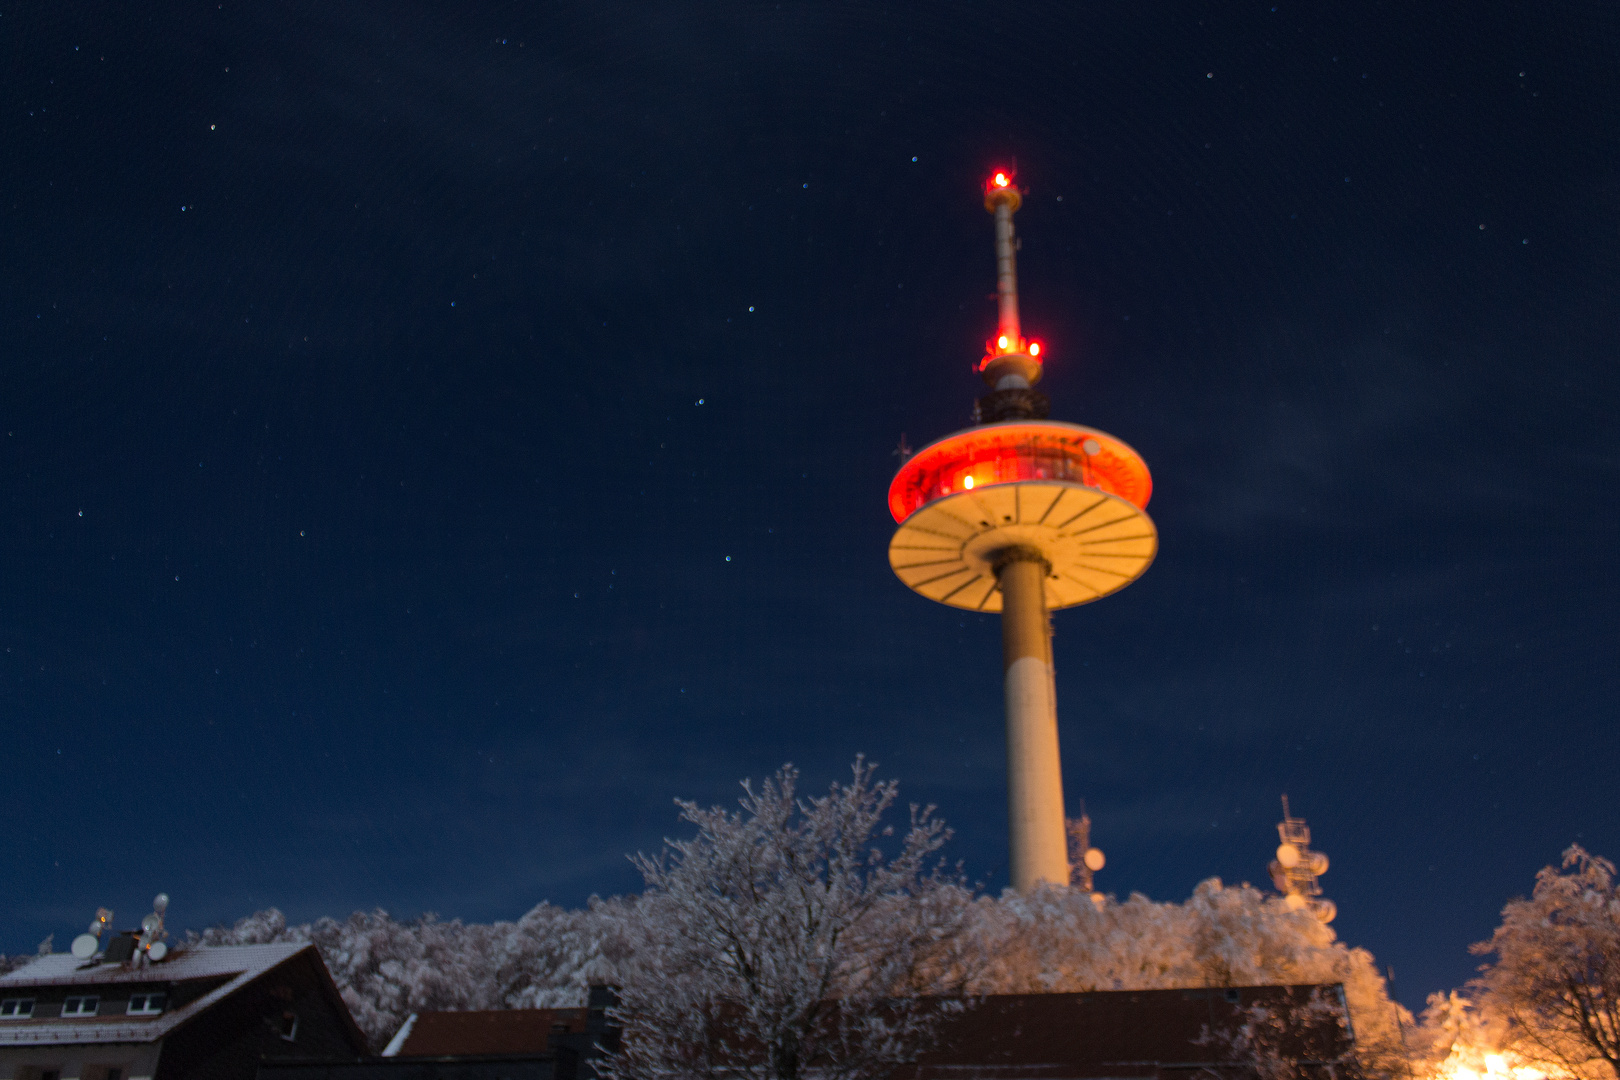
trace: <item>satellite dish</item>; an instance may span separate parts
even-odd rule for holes
[[[99,943],[99,939],[96,935],[89,933],[84,933],[77,936],[71,944],[71,952],[74,957],[83,960],[90,959],[96,953]]]
[[[1299,910],[1305,907],[1307,903],[1306,897],[1298,893],[1289,893],[1285,898],[1285,905],[1292,910]]]
[[[143,930],[149,934],[155,933],[162,925],[162,920],[157,914],[153,913],[143,918],[141,925]]]
[[[1092,892],[1089,897],[1092,903],[1100,910],[1106,905],[1106,896],[1099,892]]]
[[[147,950],[148,955],[151,961],[156,962],[161,961],[166,955],[168,951],[168,946],[163,941],[158,941],[149,946]]]
[[[1312,852],[1310,858],[1310,869],[1313,874],[1319,876],[1326,873],[1328,869],[1329,863],[1328,857],[1322,852]]]
[[[1317,919],[1325,924],[1331,922],[1336,916],[1336,905],[1330,900],[1316,900],[1312,905],[1312,910]]]
[[[1093,872],[1099,871],[1104,868],[1106,861],[1104,853],[1099,848],[1091,847],[1084,852],[1083,860],[1086,867]]]
[[[169,896],[165,893],[159,893],[154,899],[153,906],[156,912],[160,914],[164,913],[169,905]]]
[[[1291,869],[1299,865],[1301,858],[1301,854],[1298,848],[1290,843],[1283,843],[1276,850],[1277,861],[1286,869]]]

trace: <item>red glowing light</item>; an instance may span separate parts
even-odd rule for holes
[[[1007,175],[1003,172],[997,172],[992,180],[996,187],[1007,187],[1009,183]]]
[[[1028,352],[1031,357],[1039,356],[1041,349],[1040,343],[1032,342],[1029,346]]]
[[[1142,509],[1147,505],[1153,485],[1145,463],[1129,446],[1107,434],[1076,425],[1045,421],[994,424],[959,432],[919,451],[899,470],[889,489],[889,507],[896,522],[903,521],[924,505],[957,490],[972,490],[997,484],[1044,480],[1081,484],[1113,494]]]
[[[1005,336],[1000,336],[997,340],[997,344],[999,348],[1004,349],[1008,348],[1008,338]]]

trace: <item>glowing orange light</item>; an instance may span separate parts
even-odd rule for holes
[[[994,184],[998,187],[1008,187],[1009,181],[1005,173],[999,172],[994,175]]]
[[[1147,506],[1153,488],[1149,471],[1135,451],[1110,435],[1087,428],[1050,421],[995,424],[956,433],[918,451],[897,473],[889,488],[889,507],[896,522],[904,520],[924,505],[957,489],[966,490],[1031,480],[1049,480],[1080,484],[1114,494],[1140,508]]]
[[[1031,357],[1040,355],[1041,348],[1038,343],[1031,343],[1028,350]]]
[[[997,340],[998,347],[1004,349],[1008,347],[1008,338],[1005,336],[1000,336]]]

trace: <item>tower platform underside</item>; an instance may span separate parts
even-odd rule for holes
[[[1027,480],[966,489],[931,501],[907,517],[892,538],[888,555],[895,574],[911,589],[932,600],[966,610],[1000,613],[1003,601],[997,575],[998,564],[1014,549],[1036,549],[1050,566],[1043,583],[1048,611],[1088,603],[1121,589],[1146,571],[1157,552],[1157,529],[1144,511],[1122,497],[1082,484],[1052,480]]]

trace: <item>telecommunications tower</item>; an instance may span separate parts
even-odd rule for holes
[[[1333,901],[1320,898],[1323,891],[1317,879],[1328,871],[1329,861],[1325,853],[1310,848],[1311,833],[1306,820],[1292,815],[1287,795],[1282,795],[1284,820],[1277,825],[1280,842],[1274,859],[1267,867],[1273,882],[1290,910],[1308,909],[1323,923],[1331,922],[1336,916],[1336,906]]]
[[[977,425],[924,447],[905,461],[889,487],[889,507],[899,527],[889,546],[890,564],[903,583],[925,597],[963,610],[1001,613],[1006,706],[1011,884],[1021,891],[1070,882],[1056,715],[1049,611],[1088,603],[1123,588],[1146,571],[1157,550],[1157,530],[1144,510],[1151,492],[1151,476],[1141,457],[1125,443],[1096,429],[1047,419],[1048,399],[1033,387],[1043,372],[1042,345],[1023,336],[1018,313],[1013,216],[1022,203],[1011,170],[999,170],[984,185],[984,206],[994,215],[999,307],[999,330],[975,368],[991,390],[977,401]]]

